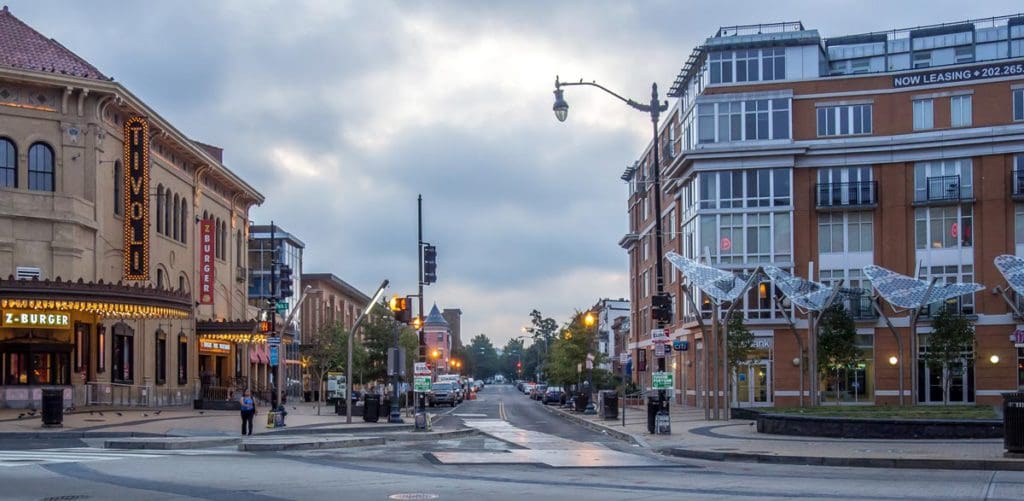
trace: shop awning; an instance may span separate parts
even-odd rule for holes
[[[18,280],[11,276],[6,279],[0,279],[0,309],[15,309],[88,312],[106,318],[189,318],[193,312],[193,303],[189,291],[178,291],[138,285],[125,285],[121,283],[87,282],[80,279],[76,282],[60,280]]]
[[[198,320],[196,324],[196,332],[201,338],[216,339],[242,344],[265,344],[272,333],[261,331],[260,323],[255,320],[227,320],[223,321],[205,320]],[[282,341],[287,344],[291,343],[294,338],[291,333],[286,331]]]

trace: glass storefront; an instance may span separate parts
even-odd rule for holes
[[[1017,348],[1017,374],[1018,388],[1024,390],[1024,348]]]
[[[2,380],[4,385],[66,385],[71,383],[71,355],[70,345],[66,351],[53,351],[61,346],[47,346],[29,347],[23,345],[19,347],[2,347],[0,350],[10,350],[0,353],[0,364],[2,364]]]
[[[849,403],[869,402],[873,401],[875,392],[873,334],[857,334],[854,341],[861,352],[861,361],[853,366],[829,368],[828,373],[821,382],[822,394],[822,402]]]

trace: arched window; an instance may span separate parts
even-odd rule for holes
[[[164,275],[163,270],[158,268],[157,271],[156,278],[157,276],[156,285],[157,289],[161,289],[161,291],[164,287]]]
[[[115,215],[123,215],[124,205],[124,176],[123,167],[120,161],[114,161],[114,175],[113,177],[114,187],[113,191],[114,195],[114,202],[113,206]]]
[[[157,199],[156,222],[156,231],[160,234],[164,233],[163,224],[164,219],[163,214],[165,205],[164,202],[164,187],[160,184],[157,189]]]
[[[183,196],[180,211],[180,241],[183,243],[187,243],[187,237],[189,225],[188,224],[188,212],[187,201]]]
[[[126,324],[122,323],[114,324],[113,332],[112,373],[112,382],[132,384],[134,380],[134,344],[133,339],[134,331]]]
[[[236,248],[236,266],[242,266],[242,233],[240,230],[236,230],[236,240],[235,244]]]
[[[29,189],[43,191],[55,191],[54,154],[52,148],[48,145],[44,143],[34,143],[29,150]]]
[[[16,149],[14,143],[8,139],[0,137],[0,187],[17,188],[17,158]]]
[[[171,236],[172,232],[172,214],[171,207],[172,195],[169,187],[166,193],[166,199],[164,209],[164,234],[169,237]]]
[[[183,292],[187,290],[186,278],[184,274],[179,275],[178,292]]]
[[[179,195],[175,193],[173,204],[173,226],[172,224],[173,238],[176,240],[180,240],[180,206],[181,201]]]

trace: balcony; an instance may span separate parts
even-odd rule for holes
[[[914,205],[943,205],[971,201],[973,195],[971,187],[962,185],[961,180],[959,175],[948,175],[946,176],[935,176],[926,178],[923,189],[919,187],[915,190],[915,196]]]
[[[859,292],[850,296],[844,301],[844,305],[850,313],[853,318],[858,321],[865,320],[874,320],[878,318],[878,315],[872,304],[872,296],[866,291],[860,288]]]
[[[871,208],[877,206],[877,181],[858,181],[852,182],[818,183],[815,188],[816,196],[816,207],[820,210],[831,211],[835,210]]]
[[[1013,171],[1012,184],[1012,191],[1011,196],[1014,201],[1024,201],[1024,169],[1017,169]]]

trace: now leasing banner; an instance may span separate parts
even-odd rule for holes
[[[214,220],[210,219],[205,219],[200,222],[200,244],[199,249],[200,253],[199,284],[199,303],[212,305],[214,302],[214,274],[215,270],[214,259],[214,251],[215,247],[214,236]]]

